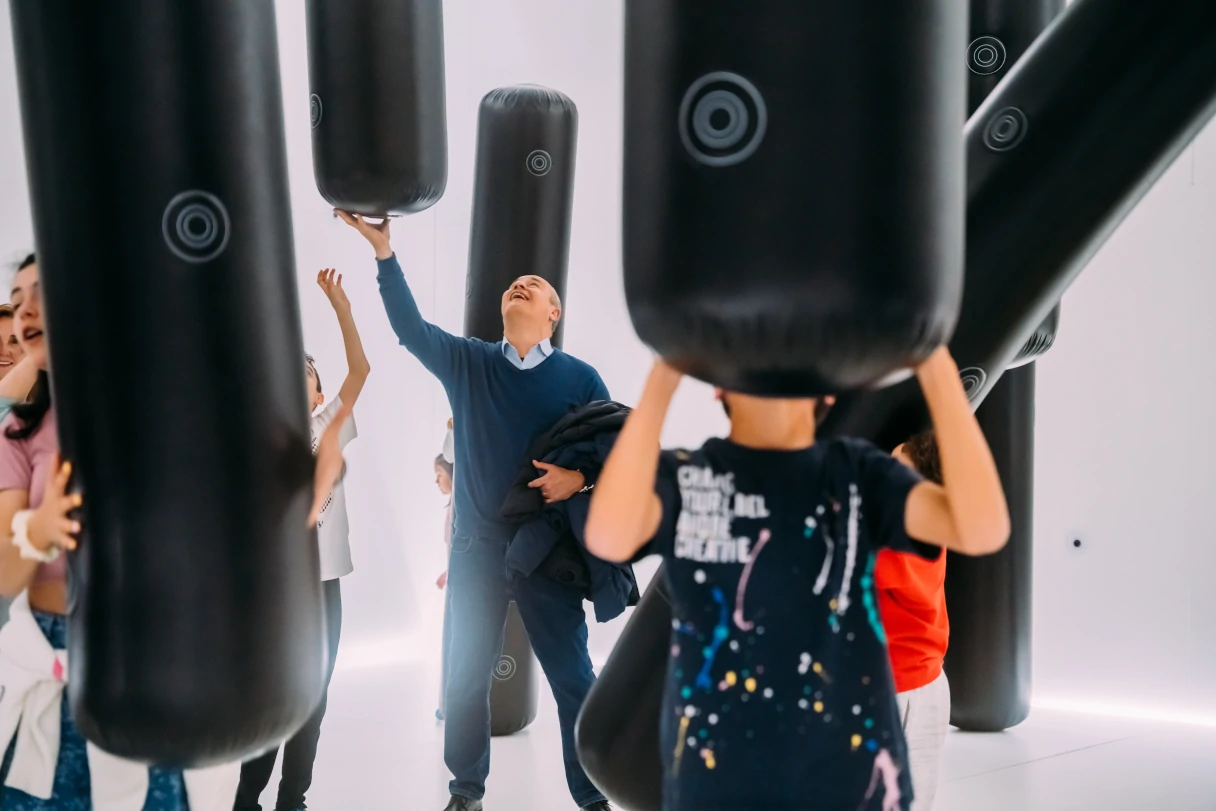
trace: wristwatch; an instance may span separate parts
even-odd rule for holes
[[[60,549],[54,546],[45,551],[41,551],[34,547],[28,536],[28,524],[34,514],[34,510],[26,509],[17,512],[12,519],[11,528],[13,534],[12,543],[19,550],[21,559],[37,561],[41,563],[51,563],[59,557]]]
[[[595,481],[592,475],[598,476],[598,469],[594,471],[588,468],[579,467],[574,470],[584,477],[584,486],[577,492],[582,493],[591,492],[595,486]]]

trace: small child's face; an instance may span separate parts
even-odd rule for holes
[[[441,493],[445,495],[451,495],[452,491],[452,480],[446,469],[437,464],[434,467],[436,478],[436,484]]]
[[[316,372],[311,365],[306,363],[306,398],[308,410],[310,414],[323,402],[324,398],[318,389],[318,385]]]

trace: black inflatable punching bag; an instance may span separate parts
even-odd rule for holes
[[[969,122],[966,131],[968,161],[967,294],[951,348],[956,356],[996,356],[995,374],[969,374],[977,398],[986,393],[1109,234],[1210,117],[1216,106],[1216,6],[1207,0],[1182,0],[1169,6],[1128,0],[1075,0]],[[910,380],[884,390],[841,396],[820,429],[823,436],[861,436],[892,449],[928,424],[918,384]],[[1019,110],[1036,129],[1018,128]],[[618,774],[615,760],[600,771]],[[609,690],[603,674],[595,689]],[[651,620],[669,627],[670,617]],[[659,808],[657,795],[652,804],[640,808]]]
[[[624,275],[629,310],[638,336],[679,369],[721,387],[760,395],[813,395],[869,386],[922,360],[952,332],[962,292],[963,170],[960,129],[965,118],[962,64],[966,42],[966,6],[954,0],[893,4],[877,16],[866,3],[740,3],[733,0],[626,0]]]
[[[503,647],[493,675],[490,697],[491,736],[511,735],[524,729],[537,717],[539,690],[538,667],[517,604],[512,601],[509,606],[505,627]]]
[[[977,406],[1095,252],[1216,111],[1216,5],[1208,0],[1183,0],[1167,4],[1122,0],[1074,0],[1018,63],[966,125],[968,191],[965,295],[951,347]],[[913,381],[879,391],[841,396],[822,429],[826,435],[866,436],[891,449],[925,424],[926,416],[918,385]]]
[[[976,414],[990,444],[1001,477],[1011,517],[1011,533],[1007,545],[997,554],[976,558],[950,552],[946,573],[947,609],[951,618],[951,633],[945,668],[951,684],[951,723],[967,731],[999,731],[1022,722],[1029,715],[1032,683],[1033,489],[1035,359],[1052,346],[1060,318],[1058,305],[1029,337],[1009,366],[1016,371],[1007,371]],[[1063,8],[1063,0],[972,0],[971,24],[975,38],[967,51],[970,78],[969,109],[973,113],[1016,61]]]
[[[466,292],[465,335],[496,342],[503,338],[502,293],[521,275],[537,275],[547,280],[564,299],[567,269],[578,112],[573,102],[560,92],[530,85],[492,90],[480,104],[475,188]],[[502,654],[491,692],[491,732],[496,735],[516,733],[535,719],[539,694],[538,667],[516,606],[511,604]],[[551,342],[560,347],[562,331],[560,322]],[[506,680],[500,675],[505,669],[513,674]]]
[[[1032,673],[1033,498],[1034,484],[1035,363],[1006,371],[976,414],[992,451],[1003,483],[1011,518],[1011,534],[1006,547],[991,556],[973,557],[951,553],[947,564],[946,597],[950,621],[950,641],[944,663],[951,690],[951,724],[967,731],[1000,731],[1023,722],[1030,712]]]
[[[499,88],[487,94],[480,103],[475,182],[465,316],[466,334],[492,341],[502,339],[501,295],[514,280],[525,275],[537,275],[549,282],[564,300],[568,261],[577,136],[577,108],[572,100],[558,91],[534,85]],[[551,343],[561,346],[564,318],[557,327]]]
[[[447,175],[446,116],[442,0],[306,0],[311,112],[315,180],[322,196],[336,208],[372,216],[396,216],[420,212],[437,202],[445,190]]]
[[[671,610],[664,569],[660,568],[635,609],[583,705],[576,726],[576,741],[580,763],[596,787],[613,802],[629,811],[661,811],[662,761],[659,744],[659,726],[671,644]]]
[[[74,463],[84,500],[81,550],[69,557],[70,696],[74,717],[85,736],[109,752],[132,759],[187,766],[235,760],[283,739],[307,720],[321,697],[326,652],[316,539],[305,527],[312,498],[312,471],[273,1],[14,0],[10,3],[36,239],[52,352],[55,408],[63,454]]]
[[[1011,534],[1007,544],[999,553],[975,558],[950,552],[945,585],[952,632],[945,665],[952,691],[951,723],[966,731],[999,731],[1023,722],[1029,715],[1032,683],[1032,649],[1034,438],[1036,359],[1052,347],[1058,331],[1060,308],[1058,304],[1027,342],[975,414],[993,451],[1011,515]]]

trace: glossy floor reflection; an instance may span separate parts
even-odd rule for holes
[[[1007,733],[995,735],[950,734],[935,811],[1213,811],[1216,807],[1216,729],[1067,713],[1036,709],[1027,723]],[[308,806],[314,811],[440,811],[446,803],[447,774],[442,761],[442,725],[434,720],[436,684],[429,661],[349,668],[336,674]],[[562,774],[555,708],[550,696],[543,694],[538,721],[519,735],[495,740],[486,807],[490,811],[573,811]],[[263,805],[271,810],[277,775]]]

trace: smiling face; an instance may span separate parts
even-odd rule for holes
[[[37,264],[33,263],[21,268],[14,277],[10,298],[14,308],[13,330],[24,353],[32,358],[39,369],[47,371],[49,363],[47,352],[45,329],[43,318],[39,269]]]
[[[10,370],[24,357],[24,352],[18,341],[15,326],[14,313],[11,305],[0,305],[0,379],[7,375]]]
[[[547,334],[551,335],[561,315],[561,305],[559,297],[553,287],[539,276],[529,275],[516,279],[502,296],[502,312],[504,324],[511,320],[531,326],[541,327],[547,324]]]

